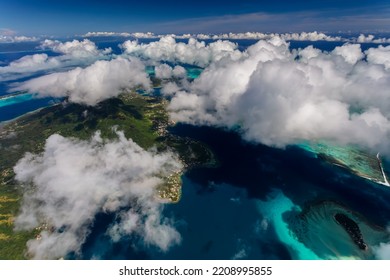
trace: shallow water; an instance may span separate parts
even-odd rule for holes
[[[324,259],[374,259],[374,254],[372,248],[380,244],[380,242],[389,242],[389,234],[385,229],[373,226],[364,218],[360,215],[351,211],[337,203],[325,201],[308,206],[303,213],[292,213],[287,220],[289,220],[290,228],[302,242],[312,249],[318,256]],[[364,241],[368,245],[368,250],[362,250],[355,244],[350,236],[342,226],[336,222],[334,216],[339,213],[344,214],[354,221],[358,225]]]
[[[300,207],[296,205],[279,190],[273,190],[269,195],[265,201],[257,200],[258,209],[263,216],[267,225],[274,227],[276,235],[281,242],[285,244],[291,255],[293,259],[297,259],[310,260],[320,259],[321,258],[317,255],[303,243],[299,241],[294,233],[290,231],[288,224],[284,219],[284,215],[292,211],[300,211]]]
[[[2,107],[9,106],[15,104],[22,103],[33,99],[34,97],[34,95],[29,93],[24,93],[26,94],[21,94],[8,96],[0,98],[0,108]]]

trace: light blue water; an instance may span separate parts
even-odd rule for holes
[[[0,98],[0,108],[5,106],[9,106],[11,105],[20,103],[25,102],[31,100],[35,97],[35,95],[30,93],[23,93],[25,94],[20,94],[8,96]]]
[[[288,225],[283,218],[284,214],[294,210],[295,211],[301,211],[300,207],[296,205],[279,190],[275,190],[270,193],[265,201],[259,200],[257,202],[257,206],[259,210],[263,215],[266,223],[270,223],[270,225],[274,227],[276,234],[281,241],[285,244],[291,254],[293,259],[310,260],[320,259],[315,253],[298,240],[295,234],[290,229]]]
[[[188,78],[195,79],[199,77],[203,70],[202,68],[190,67],[186,67],[187,73]]]
[[[182,66],[186,69],[187,73],[187,78],[191,79],[195,79],[198,78],[203,71],[205,69],[197,67],[188,65],[187,65]],[[148,75],[154,76],[155,74],[155,68],[152,66],[147,66],[145,70]]]

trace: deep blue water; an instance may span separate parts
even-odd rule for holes
[[[211,183],[207,187],[194,183],[187,176],[183,176],[183,196],[179,203],[166,206],[164,215],[175,219],[175,227],[180,232],[182,239],[181,245],[172,247],[168,252],[162,252],[152,247],[144,247],[134,238],[125,238],[118,243],[112,243],[105,233],[107,227],[112,221],[112,216],[101,217],[100,224],[94,227],[92,233],[84,246],[82,258],[117,259],[221,259],[244,258],[256,259],[273,258],[289,258],[288,252],[279,241],[275,239],[274,234],[270,233],[269,238],[273,239],[272,243],[264,242],[264,237],[259,235],[261,221],[254,200],[247,197],[244,190],[228,185],[218,185]],[[137,249],[132,246],[137,243]]]
[[[216,169],[196,169],[189,172],[187,176],[198,184],[207,185],[208,180],[218,184],[227,183],[246,190],[249,197],[264,200],[272,189],[278,188],[297,205],[304,206],[307,201],[322,199],[341,201],[350,208],[363,213],[372,221],[383,226],[389,221],[390,207],[387,202],[390,198],[390,188],[385,187],[360,178],[343,169],[314,158],[306,152],[294,146],[287,147],[285,150],[272,148],[262,145],[244,142],[238,134],[213,128],[184,125],[178,125],[173,129],[173,133],[197,139],[209,145],[221,162],[221,166]]]

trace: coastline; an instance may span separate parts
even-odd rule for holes
[[[390,187],[390,185],[387,179],[386,173],[384,171],[380,157],[380,153],[378,152],[377,154],[378,164],[381,170],[383,177],[384,181],[379,183],[382,184],[386,186]]]

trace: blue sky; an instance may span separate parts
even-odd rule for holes
[[[319,31],[332,32],[343,31],[364,32],[389,31],[390,21],[390,2],[386,0],[251,0],[216,0],[177,1],[171,0],[124,1],[112,0],[69,0],[63,1],[51,0],[0,0],[0,29],[11,30],[24,35],[66,35],[83,34],[89,31],[144,32],[149,31],[157,33],[209,33],[254,31],[267,32],[282,32]]]

